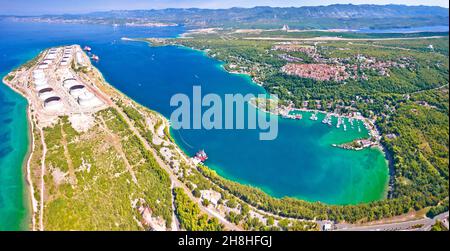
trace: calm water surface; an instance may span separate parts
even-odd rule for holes
[[[272,141],[259,141],[259,130],[184,130],[172,131],[173,136],[183,150],[190,156],[200,149],[205,149],[209,156],[208,165],[222,175],[233,180],[259,187],[273,196],[291,196],[312,201],[320,201],[332,204],[353,204],[381,199],[385,196],[388,174],[387,164],[382,153],[378,150],[349,151],[331,147],[332,143],[341,143],[366,136],[367,132],[363,126],[351,128],[349,123],[346,131],[325,125],[318,121],[309,120],[309,114],[305,114],[302,121],[279,119],[279,133],[277,139]],[[184,48],[174,47],[151,48],[144,43],[122,41],[120,37],[175,37],[184,31],[183,27],[151,28],[124,27],[114,28],[109,26],[15,23],[0,20],[0,70],[1,76],[35,56],[43,49],[57,45],[78,44],[91,46],[94,53],[100,56],[100,62],[96,64],[108,82],[138,102],[169,117],[174,108],[169,105],[170,98],[177,93],[192,94],[192,85],[201,85],[203,93],[215,93],[222,96],[229,93],[264,93],[263,89],[255,84],[247,77],[224,72],[219,61],[206,57],[203,53]],[[0,229],[23,229],[27,227],[27,202],[21,165],[27,149],[26,101],[1,84],[0,89],[0,174]]]

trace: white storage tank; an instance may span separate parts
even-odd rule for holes
[[[39,75],[34,75],[33,77],[35,81],[41,80],[45,80],[45,75],[43,74],[37,74]]]
[[[63,82],[63,86],[67,89],[69,90],[72,86],[79,85],[81,84],[77,81],[77,80],[73,78],[68,78],[70,79],[65,79]]]
[[[80,106],[87,107],[94,107],[102,105],[102,103],[95,95],[88,91],[84,91],[78,98],[78,102]]]
[[[43,86],[48,85],[47,81],[45,80],[47,79],[39,79],[34,81],[35,86],[37,89]]]
[[[82,55],[80,51],[77,51],[76,54],[76,59],[77,63],[84,66],[84,61]]]
[[[39,75],[44,74],[44,71],[42,70],[37,69],[33,71],[33,75]]]
[[[40,63],[42,64],[39,64],[38,68],[41,69],[47,69],[48,68],[48,64],[44,63]]]
[[[51,53],[49,54],[45,57],[45,60],[51,60],[56,59],[57,55],[56,57],[56,54]]]
[[[56,110],[62,108],[62,105],[61,98],[57,96],[53,96],[44,100],[44,107],[47,109]]]
[[[39,92],[44,89],[46,88],[50,88],[52,87],[47,84],[44,85],[38,86],[36,87],[36,91]]]
[[[75,98],[77,98],[86,91],[85,86],[83,85],[75,85],[71,87],[70,86],[69,93]]]
[[[41,100],[47,100],[48,98],[56,96],[56,93],[52,91],[54,90],[51,88],[44,88],[44,89],[38,92],[38,95]]]

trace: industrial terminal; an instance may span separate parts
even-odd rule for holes
[[[44,124],[50,124],[60,116],[69,115],[67,116],[80,115],[89,115],[107,107],[108,99],[101,95],[94,83],[84,81],[81,75],[90,70],[90,59],[78,45],[72,45],[61,47],[51,48],[43,52],[38,58],[39,61],[31,68],[23,70],[16,84],[18,88],[27,93],[30,103],[35,104],[35,116]]]

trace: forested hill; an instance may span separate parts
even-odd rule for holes
[[[102,12],[98,12],[82,15],[45,16],[49,18],[71,20],[81,19],[99,22],[112,22],[119,23],[131,20],[143,20],[157,22],[168,22],[193,27],[216,27],[279,28],[286,23],[292,28],[349,28],[353,29],[362,28],[399,28],[421,26],[448,25],[448,8],[429,6],[382,5],[366,5],[336,4],[336,5],[305,7],[292,7],[284,8],[263,6],[251,8],[209,9],[201,9],[195,8],[183,9],[135,10],[121,10]]]

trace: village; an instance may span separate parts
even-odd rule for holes
[[[287,74],[304,78],[308,78],[320,81],[329,81],[342,82],[350,78],[368,80],[368,73],[373,72],[377,75],[389,77],[389,71],[393,68],[406,68],[410,69],[413,66],[412,59],[404,56],[394,60],[385,60],[370,56],[366,56],[359,54],[353,57],[324,57],[320,52],[327,45],[319,46],[320,42],[315,42],[313,45],[296,42],[278,42],[272,48],[273,51],[282,51],[288,54],[280,54],[279,57],[285,60],[289,63],[282,67],[281,71]],[[302,53],[311,59],[314,63],[309,64],[303,63],[297,63],[305,60],[291,55],[292,52],[297,53]],[[338,50],[346,50],[349,48],[338,48]]]
[[[336,66],[325,64],[288,64],[283,66],[281,70],[289,75],[293,75],[298,76],[304,78],[309,78],[321,81],[330,81],[341,82],[349,78],[350,74],[346,72],[345,66]]]

